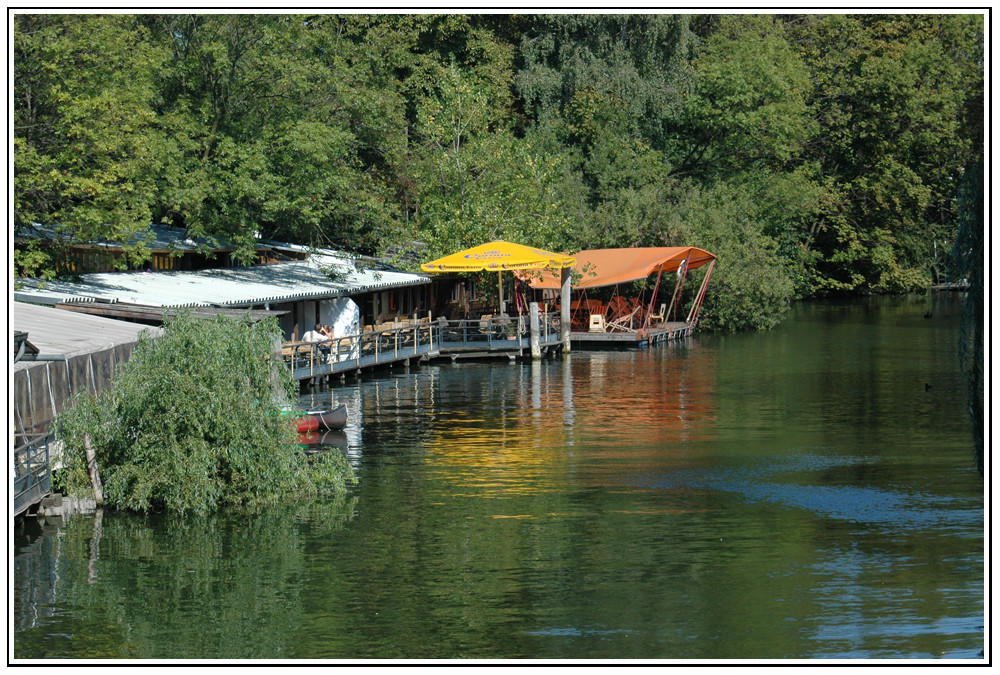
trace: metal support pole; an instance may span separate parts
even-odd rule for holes
[[[561,305],[560,328],[560,335],[564,353],[568,353],[571,351],[570,342],[570,336],[571,320],[570,316],[571,296],[571,268],[565,267],[560,271],[561,285]]]
[[[679,277],[678,284],[675,290],[676,294],[676,306],[672,303],[674,314],[674,318],[676,318],[676,312],[682,302],[683,290],[684,285],[688,271],[690,252],[689,252],[683,263],[683,270],[678,269]]]
[[[658,273],[657,279],[646,315],[643,325],[644,330],[649,327],[650,319],[658,296],[658,292],[663,272],[662,266],[661,266]]]
[[[530,337],[531,355],[533,359],[541,359],[540,331],[539,320],[539,306],[537,302],[529,302],[530,324]]]
[[[694,304],[689,315],[687,322],[689,325],[693,325],[697,320],[699,314],[707,291],[707,287],[715,265],[715,259],[710,264],[700,288]]]

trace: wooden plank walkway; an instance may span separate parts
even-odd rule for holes
[[[283,345],[282,355],[296,382],[350,374],[360,374],[363,370],[400,364],[408,366],[411,361],[441,358],[461,359],[499,357],[515,358],[530,355],[531,344],[526,317],[492,317],[479,320],[444,320],[378,328],[320,343],[294,342]],[[586,332],[576,331],[570,333],[571,345],[579,347],[644,346],[685,338],[693,333],[693,326],[683,322],[669,322],[645,330],[627,331]],[[540,346],[543,353],[551,354],[561,349],[557,313],[543,315],[540,324]]]
[[[427,322],[395,327],[381,327],[360,333],[322,342],[295,342],[283,344],[282,357],[291,370],[294,381],[300,381],[349,373],[358,373],[364,369],[401,363],[408,365],[411,360],[433,358],[438,355],[441,329],[438,324]]]
[[[651,345],[667,341],[680,339],[693,334],[693,326],[683,322],[668,322],[657,326],[651,327],[645,330],[592,332],[574,331],[570,333],[571,345],[589,346],[604,345]]]
[[[527,317],[490,317],[478,320],[440,320],[401,325],[383,325],[360,333],[322,342],[293,342],[282,345],[282,358],[291,370],[293,379],[297,381],[359,373],[365,369],[402,364],[409,365],[412,360],[428,360],[441,357],[456,359],[501,356],[513,358],[530,354],[531,344]],[[542,314],[540,322],[540,346],[544,353],[560,349],[558,314]]]
[[[531,338],[528,326],[528,317],[491,317],[478,320],[453,320],[441,322],[442,330],[440,344],[441,356],[448,356],[452,358],[473,358],[505,355],[512,358],[526,354],[530,356]],[[561,347],[558,323],[558,315],[554,313],[540,315],[539,328],[539,344],[544,353]]]

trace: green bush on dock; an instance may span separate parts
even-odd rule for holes
[[[163,336],[153,339],[144,331],[133,354],[107,390],[95,396],[85,392],[59,417],[59,432],[64,441],[68,492],[88,495],[92,491],[83,439],[89,435],[95,451],[107,506],[138,511],[164,510],[205,514],[223,506],[256,507],[293,498],[311,497],[326,491],[342,490],[354,478],[341,453],[321,453],[311,460],[300,450],[292,424],[281,413],[280,400],[294,395],[294,385],[289,372],[270,355],[281,334],[274,318],[254,323],[219,316],[206,322],[182,313],[167,322]]]

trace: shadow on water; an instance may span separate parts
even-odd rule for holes
[[[968,503],[958,497],[906,492],[855,485],[820,485],[815,477],[804,484],[769,480],[782,473],[820,472],[835,466],[854,466],[866,463],[861,458],[847,457],[834,458],[813,456],[792,459],[775,457],[763,464],[758,463],[737,469],[703,470],[675,473],[661,480],[647,483],[648,487],[660,490],[708,490],[735,494],[750,502],[764,502],[803,510],[820,517],[852,522],[885,530],[904,531],[932,527],[975,536],[982,535],[983,508],[963,508]]]

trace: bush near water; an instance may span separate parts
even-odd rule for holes
[[[115,377],[111,387],[95,397],[85,392],[58,418],[59,434],[64,438],[67,488],[71,494],[92,494],[83,440],[88,434],[95,450],[107,506],[138,511],[166,510],[183,513],[208,513],[225,506],[254,507],[341,490],[355,478],[340,452],[320,453],[308,458],[296,441],[296,431],[281,409],[280,399],[292,400],[295,390],[289,371],[270,355],[282,333],[273,317],[256,323],[219,316],[213,320],[199,320],[182,313],[166,322],[163,336],[153,339],[144,331],[132,356]]]

